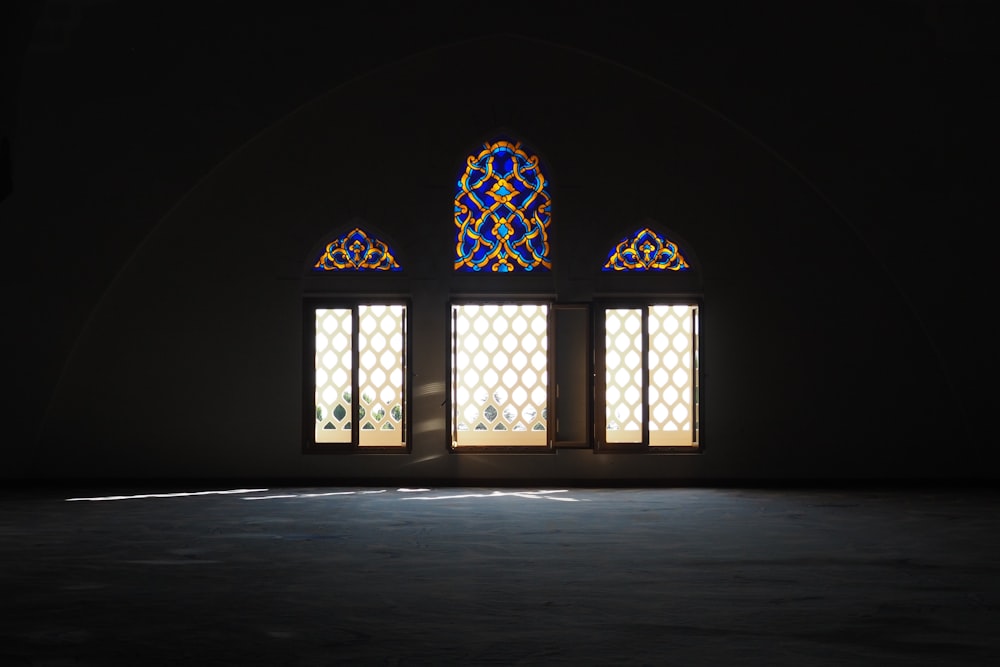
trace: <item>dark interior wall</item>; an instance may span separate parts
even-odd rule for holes
[[[640,75],[577,52],[522,38],[502,37],[475,44],[476,52],[508,51],[506,63],[517,72],[535,66],[546,72],[546,86],[522,103],[456,105],[479,94],[478,64],[463,62],[465,46],[432,51],[339,88],[278,123],[222,163],[159,223],[110,286],[76,344],[42,425],[39,447],[25,459],[22,475],[33,477],[250,477],[486,479],[578,478],[583,479],[903,477],[956,476],[969,471],[961,462],[940,460],[956,405],[931,349],[887,275],[846,224],[799,176],[745,133],[699,104]],[[574,449],[546,455],[448,454],[446,433],[447,303],[451,293],[477,291],[477,282],[451,272],[453,185],[466,155],[501,127],[515,132],[544,157],[552,179],[555,270],[546,286],[564,298],[590,300],[602,287],[598,264],[618,232],[651,219],[686,240],[697,254],[703,296],[704,452],[696,455],[614,455]],[[302,294],[359,289],[358,278],[302,278],[319,241],[357,220],[373,226],[398,247],[414,312],[413,446],[408,455],[321,456],[301,454]],[[670,291],[672,277],[641,277],[643,290],[654,280]]]
[[[619,99],[625,88],[604,90],[620,109],[578,89],[579,72],[552,91],[540,63],[515,74],[508,108],[484,104],[482,95],[468,96],[450,128],[431,137],[438,173],[451,173],[483,133],[503,124],[515,128],[553,164],[560,220],[604,231],[619,221],[651,214],[691,241],[704,258],[705,319],[745,336],[746,323],[760,314],[748,301],[777,305],[783,345],[769,337],[763,347],[783,361],[786,378],[806,376],[809,383],[773,384],[775,400],[793,399],[780,433],[800,432],[833,446],[785,446],[786,435],[725,454],[726,467],[705,467],[719,434],[760,430],[760,413],[740,405],[747,380],[765,363],[717,346],[708,365],[724,363],[740,382],[709,382],[709,412],[728,404],[727,418],[708,423],[706,456],[670,463],[670,474],[792,474],[805,469],[850,477],[870,474],[996,476],[989,454],[996,359],[991,246],[981,240],[993,217],[990,171],[998,109],[990,88],[996,5],[986,1],[888,0],[859,3],[679,3],[646,15],[638,6],[515,2],[502,22],[491,6],[441,5],[437,14],[383,4],[351,7],[294,1],[233,9],[229,2],[131,3],[114,0],[19,0],[0,9],[5,35],[2,135],[12,151],[5,161],[0,217],[9,251],[3,263],[7,291],[5,435],[0,477],[13,478],[44,474],[202,474],[248,470],[242,448],[219,445],[225,432],[213,403],[238,414],[243,405],[214,380],[175,380],[221,366],[238,375],[246,366],[217,352],[219,301],[189,295],[214,285],[258,315],[277,316],[265,303],[298,279],[302,259],[338,219],[365,215],[404,242],[413,274],[434,275],[430,250],[441,241],[390,221],[397,212],[372,186],[332,187],[309,149],[271,159],[271,171],[234,176],[240,146],[296,108],[343,82],[419,53],[480,35],[515,34],[596,55],[602,71],[623,65],[640,77],[669,83],[730,119],[701,132],[733,132],[775,159],[741,172],[736,140],[723,151],[694,150],[657,164],[658,187],[641,189],[613,174],[603,177],[628,196],[584,197],[576,191],[594,161],[578,143],[602,126],[603,152],[642,161],[634,140],[672,152],[695,143],[686,133],[717,114],[691,114],[683,122],[649,122],[661,106]],[[173,225],[175,206],[190,212],[204,194],[194,187],[208,174],[220,203],[203,215],[226,238],[202,248],[207,223],[182,236],[161,263],[182,263],[157,314],[143,315],[142,294],[125,304],[120,285]],[[296,221],[252,238],[274,246],[273,271],[250,294],[206,260],[213,252],[262,259],[219,221],[264,218]],[[159,380],[117,367],[140,357],[122,332],[165,318],[181,321],[180,342],[200,352],[184,357],[171,345],[157,346]],[[109,403],[89,412],[107,381],[122,374],[153,385],[173,426],[156,426]],[[359,137],[389,132],[402,145],[413,139],[385,108],[351,121]],[[560,295],[586,295],[593,288],[582,260],[555,274]],[[419,188],[407,181],[414,207],[429,211],[452,194],[429,177]],[[437,276],[412,281],[412,292],[431,307],[446,307]],[[405,98],[381,91],[398,117],[420,112],[419,94]],[[427,428],[434,429],[441,407],[426,394],[413,399]],[[503,59],[466,49],[457,60],[480,63],[479,80]],[[259,367],[280,386],[287,358],[267,356]],[[298,404],[298,397],[264,390],[256,406]],[[252,469],[264,469],[281,447],[259,446]],[[857,425],[866,440],[848,444],[840,419]],[[827,201],[831,223],[788,224],[822,217],[815,199]],[[731,233],[719,238],[704,219],[728,220]],[[844,378],[858,368],[871,375],[859,389]],[[860,313],[861,329],[834,314],[845,309]],[[220,172],[230,172],[234,194],[223,195]],[[597,248],[610,234],[574,238]],[[111,331],[108,308],[128,313]],[[443,359],[432,359],[432,375],[444,377]],[[192,401],[173,393],[189,381]],[[957,400],[943,400],[934,392],[944,385]],[[168,439],[188,436],[200,443],[180,446]],[[769,188],[756,187],[767,172],[775,175]],[[366,152],[356,160],[370,169],[374,158]],[[796,182],[776,196],[781,178]],[[823,399],[805,404],[805,388]],[[869,440],[908,446],[868,447]],[[107,340],[94,347],[95,326]],[[267,184],[248,193],[246,182]],[[447,97],[449,82],[434,83]],[[668,110],[679,121],[682,104]]]

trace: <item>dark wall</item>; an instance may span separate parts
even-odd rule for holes
[[[983,217],[975,131],[987,116],[976,81],[975,2],[957,20],[918,3],[884,3],[872,11],[844,7],[808,15],[775,4],[752,18],[723,5],[679,12],[674,20],[649,25],[622,11],[550,7],[492,41],[469,43],[394,63],[407,54],[476,37],[484,24],[466,11],[431,22],[434,30],[415,33],[360,13],[351,21],[305,5],[235,18],[209,2],[197,12],[96,2],[46,4],[25,51],[12,119],[12,191],[0,209],[18,256],[6,265],[16,326],[7,328],[16,393],[7,401],[13,443],[4,477],[280,475],[338,476],[829,477],[992,476],[982,438],[990,394],[970,390],[996,367],[990,327],[974,320],[988,300],[985,251],[975,235]],[[525,468],[515,457],[457,458],[444,453],[441,398],[424,392],[413,404],[426,426],[409,461],[303,457],[299,453],[301,267],[309,250],[343,220],[362,218],[389,232],[413,259],[413,307],[444,313],[450,282],[435,248],[448,245],[451,184],[463,156],[498,126],[514,128],[552,164],[561,292],[586,295],[593,287],[584,259],[597,256],[611,226],[651,217],[690,240],[702,261],[705,308],[706,400],[705,455],[657,458],[655,465],[564,451]],[[402,149],[420,156],[421,167],[401,180],[367,178]],[[483,74],[514,79],[511,95],[496,104],[483,95]],[[417,350],[441,350],[442,320],[415,339]],[[429,356],[428,387],[444,379],[445,359]],[[627,175],[609,165],[632,164]]]

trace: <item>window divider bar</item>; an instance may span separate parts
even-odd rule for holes
[[[360,396],[359,365],[360,361],[359,346],[359,332],[360,304],[354,303],[351,308],[352,313],[351,328],[351,446],[357,448],[360,444]]]
[[[409,396],[410,376],[411,371],[408,358],[409,344],[409,332],[407,324],[409,313],[409,304],[404,302],[402,306],[401,322],[402,348],[401,354],[402,364],[400,404],[403,408],[400,421],[400,430],[401,444],[409,446],[412,436],[408,431],[409,421],[408,415],[410,408],[410,401],[406,398]]]
[[[451,325],[450,332],[451,340],[449,353],[451,357],[450,369],[447,378],[449,385],[447,392],[450,399],[450,403],[446,411],[446,417],[449,421],[450,444],[449,449],[454,450],[457,446],[458,442],[457,419],[454,413],[457,402],[457,388],[456,375],[458,371],[456,366],[457,362],[457,347],[458,343],[457,326],[458,317],[456,308],[454,303],[449,305],[451,316]]]
[[[650,439],[649,422],[650,418],[649,397],[649,318],[650,304],[645,304],[641,311],[641,388],[642,422],[641,426],[642,440],[642,446],[650,447]]]
[[[546,304],[546,342],[547,346],[546,391],[546,404],[545,408],[546,414],[545,424],[546,428],[546,446],[554,449],[558,427],[558,384],[557,351],[558,341],[556,329],[556,312],[555,303],[551,301]]]

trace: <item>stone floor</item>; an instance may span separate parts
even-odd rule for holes
[[[927,489],[753,489],[411,488],[387,487],[25,489],[0,496],[0,665],[93,666],[550,665],[714,665],[931,667],[1000,665],[1000,494],[987,490]]]

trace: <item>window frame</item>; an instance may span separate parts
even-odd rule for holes
[[[307,296],[303,301],[303,430],[302,453],[309,454],[349,453],[354,454],[409,454],[412,447],[412,422],[411,418],[412,392],[410,361],[412,357],[412,303],[408,297],[380,295],[333,296]],[[360,396],[358,371],[359,365],[358,332],[360,324],[358,314],[360,306],[397,305],[404,307],[403,322],[402,380],[401,396],[402,400],[401,432],[402,445],[361,445],[359,422],[360,400],[351,400],[351,442],[324,443],[316,441],[315,433],[316,417],[316,309],[348,309],[352,310],[351,361],[351,397]]]
[[[537,295],[509,296],[492,296],[487,293],[474,296],[452,297],[447,304],[448,322],[448,337],[446,379],[447,410],[446,415],[446,432],[448,451],[459,454],[510,453],[554,453],[556,449],[557,402],[556,398],[555,347],[555,312],[557,303],[553,297]],[[456,339],[454,307],[463,305],[495,306],[514,305],[546,305],[546,368],[545,445],[457,445],[457,436],[456,413],[458,406],[455,396],[455,351]]]
[[[593,322],[593,377],[594,381],[593,406],[594,451],[602,453],[615,452],[648,453],[701,453],[703,449],[702,426],[704,422],[704,365],[701,356],[702,341],[703,298],[671,294],[667,295],[645,295],[638,297],[606,298],[594,301]],[[649,414],[650,410],[649,393],[649,342],[648,319],[650,306],[675,306],[680,305],[695,308],[691,351],[692,359],[692,443],[688,445],[650,445]],[[606,363],[606,311],[616,309],[636,309],[642,312],[641,358],[642,434],[639,442],[609,442],[607,436],[606,394],[607,390]]]

